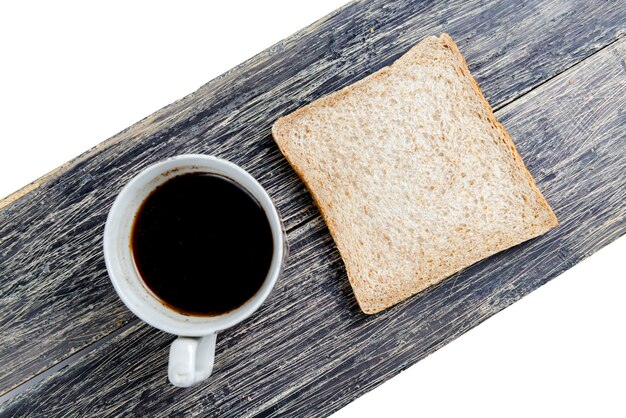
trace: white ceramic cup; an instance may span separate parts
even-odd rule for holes
[[[217,332],[233,326],[247,318],[260,307],[271,291],[281,271],[286,253],[284,232],[279,215],[268,194],[252,176],[240,167],[223,159],[204,155],[182,155],[162,161],[147,168],[130,181],[119,193],[108,215],[105,228],[103,246],[107,270],[117,293],[130,310],[141,319],[156,328],[179,336],[170,347],[168,375],[170,381],[174,386],[185,387],[193,385],[209,377],[213,367]],[[274,250],[270,267],[266,279],[255,295],[238,308],[220,315],[207,317],[182,315],[162,303],[143,282],[135,265],[130,245],[132,228],[135,216],[142,202],[156,187],[173,177],[190,172],[214,173],[230,179],[253,195],[263,208],[271,227]]]

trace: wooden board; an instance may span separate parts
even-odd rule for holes
[[[626,231],[626,138],[623,132],[623,98],[626,93],[626,77],[621,59],[626,51],[626,41],[622,40],[498,112],[498,116],[518,139],[518,145],[562,222],[559,228],[542,237],[487,259],[426,292],[377,316],[363,316],[355,305],[340,259],[319,216],[289,233],[292,249],[287,270],[266,305],[241,326],[220,334],[214,375],[209,383],[189,390],[181,390],[168,385],[165,372],[170,337],[139,322],[66,369],[61,370],[7,405],[4,412],[10,415],[22,413],[64,415],[122,414],[160,416],[195,414],[241,416],[326,415],[507,306]]]
[[[620,58],[624,53],[621,28],[626,12],[616,4],[544,2],[498,2],[490,4],[445,2],[436,4],[359,2],[346,7],[205,86],[197,92],[142,121],[26,190],[18,199],[9,197],[0,213],[0,378],[5,392],[76,353],[64,368],[5,405],[6,412],[102,413],[143,408],[151,414],[170,411],[236,412],[248,415],[293,412],[327,414],[406,367],[530,291],[580,259],[624,233],[624,144],[623,123],[624,71]],[[447,30],[455,38],[492,104],[503,109],[498,113],[563,224],[552,234],[498,255],[375,318],[362,316],[356,307],[340,259],[305,189],[279,154],[268,133],[276,117],[366,75],[397,57],[423,36]],[[184,393],[168,386],[165,379],[166,348],[171,338],[134,320],[116,297],[105,273],[99,241],[104,219],[117,190],[135,173],[153,161],[183,152],[205,152],[228,158],[250,170],[272,194],[285,220],[293,250],[286,273],[263,310],[244,324],[220,336],[214,381]],[[542,261],[521,275],[530,258]],[[587,81],[582,84],[564,78],[573,74]],[[541,84],[572,66],[570,70],[546,84]],[[101,341],[122,327],[122,332]],[[173,403],[168,411],[163,402]]]

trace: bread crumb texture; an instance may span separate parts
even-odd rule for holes
[[[447,34],[425,38],[394,63],[352,85],[312,103],[277,121],[272,128],[274,138],[284,155],[308,187],[322,213],[342,257],[359,306],[366,313],[375,313],[395,304],[483,258],[542,234],[557,225],[556,217],[541,194],[504,128],[500,125],[471,75],[456,45]]]

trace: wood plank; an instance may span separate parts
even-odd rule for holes
[[[205,416],[326,416],[419,360],[527,294],[626,232],[626,133],[624,129],[624,98],[626,94],[626,72],[622,62],[626,52],[626,40],[621,40],[496,113],[514,137],[521,152],[559,218],[561,225],[547,234],[486,259],[426,291],[378,315],[366,316],[359,311],[350,289],[340,258],[320,216],[289,233],[292,248],[287,270],[262,310],[239,326],[219,335],[214,375],[207,383],[185,390],[169,386],[166,376],[167,349],[172,337],[139,323],[2,407],[1,414],[100,415],[121,414],[159,416],[201,414]]]
[[[492,103],[499,106],[540,84],[623,35],[626,12],[618,2],[607,3],[599,0],[572,4],[561,0],[519,2],[506,0],[484,4],[478,1],[416,2],[402,0],[394,2],[368,1],[352,3],[200,88],[197,92],[157,112],[30,186],[0,203],[0,289],[0,394],[6,391],[110,333],[134,318],[115,296],[105,272],[100,243],[104,220],[117,190],[142,168],[163,158],[181,153],[198,152],[225,157],[249,169],[268,189],[290,229],[318,214],[303,186],[277,150],[269,134],[270,125],[279,116],[370,73],[393,60],[425,35],[448,31],[457,40],[479,82]]]

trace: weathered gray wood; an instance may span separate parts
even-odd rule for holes
[[[570,67],[622,35],[626,12],[619,2],[554,0],[521,2],[506,0],[493,2],[467,1],[418,2],[403,0],[392,2],[372,0],[352,3],[211,82],[194,93],[147,118],[18,193],[0,202],[0,272],[0,394],[119,328],[133,318],[114,294],[105,273],[99,242],[106,213],[118,189],[142,168],[162,158],[185,152],[209,153],[227,158],[249,169],[270,190],[289,229],[318,214],[303,186],[279,154],[269,135],[270,124],[279,116],[388,64],[424,36],[447,31],[457,40],[483,90],[494,105],[498,107]]]
[[[626,145],[625,119],[626,73],[622,59],[626,54],[626,40],[621,40],[496,113],[515,139],[518,147],[560,220],[560,226],[541,237],[482,261],[425,292],[375,316],[362,315],[355,303],[339,256],[320,216],[288,233],[292,248],[286,271],[267,303],[248,321],[219,335],[214,373],[209,382],[185,391],[168,385],[166,375],[167,349],[172,337],[139,323],[4,406],[3,414],[61,416],[66,414],[92,416],[124,414],[154,416],[186,415],[223,416],[326,416],[532,291],[614,239],[626,233]]]

